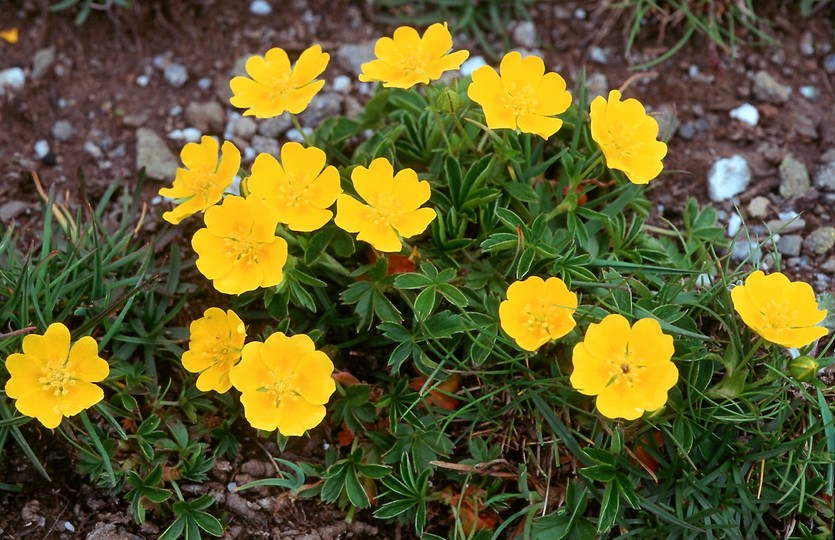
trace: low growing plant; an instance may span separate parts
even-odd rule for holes
[[[136,344],[130,355],[111,344],[111,368],[99,406],[80,416],[86,432],[78,445],[81,471],[126,498],[138,523],[152,511],[170,524],[163,538],[220,536],[224,528],[207,496],[189,497],[179,485],[205,481],[215,457],[237,453],[232,424],[273,439],[280,450],[325,420],[330,426],[321,458],[295,462],[276,456],[283,472],[236,489],[268,486],[340,506],[351,520],[361,510],[409,525],[422,538],[558,538],[630,535],[673,538],[766,537],[831,534],[834,435],[831,388],[816,373],[831,360],[831,296],[815,297],[811,287],[782,275],[731,267],[714,210],[685,201],[678,224],[652,220],[644,185],[660,185],[666,146],[642,104],[615,91],[588,104],[582,80],[573,91],[537,57],[507,54],[497,70],[485,65],[468,78],[443,81],[468,55],[456,50],[445,24],[418,31],[402,28],[377,42],[377,59],[362,66],[362,80],[382,82],[359,118],[329,117],[301,143],[286,142],[277,156],[258,154],[250,170],[240,169],[240,151],[207,137],[182,149],[183,167],[163,193],[176,199],[163,218],[177,227],[202,212],[203,225],[191,236],[199,285],[205,293],[187,331],[158,325],[149,334],[141,304],[84,324],[57,309],[40,318],[11,319],[14,328],[44,329],[61,320],[106,343]],[[292,63],[277,47],[246,62],[248,76],[232,79],[233,103],[259,119],[302,112],[320,89],[329,55],[313,45]],[[182,309],[179,259],[172,247],[167,286],[143,293]],[[18,382],[5,386],[20,414],[13,414],[5,398],[4,435],[28,420]],[[7,358],[13,381],[32,350],[33,336]],[[104,291],[119,282],[118,274],[106,274]],[[92,257],[75,247],[78,268]],[[76,425],[72,408],[58,429]],[[138,335],[117,330],[131,319]]]

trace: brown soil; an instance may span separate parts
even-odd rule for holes
[[[113,182],[136,178],[136,129],[147,126],[163,137],[173,129],[187,127],[181,113],[172,115],[172,108],[185,109],[190,102],[219,101],[225,107],[229,74],[238,58],[278,45],[295,54],[315,42],[330,52],[345,43],[362,43],[392,32],[370,2],[321,0],[275,2],[272,14],[254,18],[247,10],[248,2],[215,0],[141,1],[136,8],[94,12],[83,26],[74,26],[71,13],[47,13],[47,1],[6,0],[0,11],[0,30],[18,27],[21,41],[14,45],[0,41],[0,70],[19,65],[28,72],[24,89],[0,97],[0,207],[15,200],[23,203],[12,218],[23,234],[37,235],[40,205],[31,174],[35,170],[42,182],[78,203],[77,171],[84,171],[89,198],[95,199]],[[624,95],[640,99],[655,110],[673,111],[679,123],[694,122],[705,128],[689,139],[675,135],[671,137],[665,175],[649,191],[662,215],[675,220],[687,196],[707,203],[707,170],[717,158],[743,153],[751,165],[754,177],[747,191],[739,196],[741,210],[754,196],[763,195],[772,202],[767,220],[786,208],[805,212],[806,234],[831,222],[831,200],[818,193],[788,202],[778,195],[778,164],[790,152],[813,172],[825,151],[835,148],[835,108],[832,77],[820,65],[833,46],[832,20],[822,16],[803,19],[791,8],[772,7],[774,46],[740,48],[735,58],[698,35],[670,60],[636,76],[629,66],[665,51],[680,38],[680,27],[663,28],[650,19],[628,57],[624,53],[626,38],[625,21],[594,7],[605,2],[559,2],[531,6],[547,65],[556,67],[572,87],[581,74],[605,73],[610,87],[628,86]],[[0,465],[0,481],[24,485],[22,493],[0,493],[0,538],[74,538],[93,533],[89,538],[154,538],[163,522],[137,527],[130,520],[126,502],[94,488],[68,465],[73,460],[57,435],[29,426],[26,433],[54,481],[44,482],[11,443]],[[210,483],[193,488],[214,493],[225,502],[230,538],[408,538],[410,533],[374,521],[363,513],[347,526],[340,511],[314,503],[294,501],[267,490],[230,494],[225,485],[267,457],[253,442],[237,461],[216,466]],[[789,101],[781,106],[757,101],[751,94],[750,74],[763,69],[794,90]],[[191,76],[181,89],[170,86],[152,60],[159,55],[186,66]],[[747,101],[758,107],[761,119],[755,128],[729,118],[728,111]],[[54,45],[55,61],[39,79],[31,78],[34,53]],[[67,141],[56,140],[51,130],[57,120],[68,120],[74,131]],[[799,273],[813,275],[830,259],[827,255],[809,258]],[[609,56],[605,65],[589,61],[589,53],[598,46]],[[813,85],[820,94],[814,102],[798,95],[799,87]],[[333,60],[324,77],[330,81],[341,73],[355,79]],[[39,160],[32,148],[41,139],[48,141],[50,154]],[[801,53],[800,42],[810,38],[816,49],[810,56]],[[162,183],[148,181],[146,199],[149,203]],[[104,154],[95,157],[83,145],[92,142]],[[170,149],[178,155],[182,142],[168,140]],[[137,77],[150,74],[147,86],[137,85]],[[202,77],[213,82],[206,90],[197,85]],[[573,14],[580,6],[588,11],[583,20]],[[499,49],[509,36],[493,36]],[[151,227],[158,221],[159,210],[152,208]],[[475,42],[456,44],[476,51]],[[731,202],[718,205],[732,212]]]

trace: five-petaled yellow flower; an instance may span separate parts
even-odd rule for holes
[[[633,98],[620,102],[621,94],[617,89],[609,92],[608,101],[600,95],[592,101],[590,110],[592,138],[598,143],[605,157],[607,167],[623,171],[631,182],[637,184],[645,184],[659,175],[663,168],[662,160],[667,152],[666,144],[657,140],[659,129],[657,121],[646,113],[642,104]]]
[[[378,40],[375,46],[375,60],[362,64],[359,80],[365,82],[380,81],[385,86],[406,89],[420,83],[424,84],[440,78],[443,72],[458,69],[469,56],[469,52],[465,50],[450,52],[454,44],[446,23],[437,23],[430,26],[421,37],[415,29],[410,27],[400,27],[395,30],[393,38],[383,37]]]
[[[213,307],[206,310],[203,317],[192,322],[190,326],[189,350],[182,354],[182,363],[187,371],[200,374],[196,382],[197,388],[204,392],[213,390],[224,394],[231,386],[229,375],[230,370],[240,359],[246,336],[245,327],[242,321],[233,310],[225,312],[221,309]]]
[[[570,378],[571,385],[584,395],[597,395],[596,405],[601,414],[609,418],[636,419],[646,411],[655,411],[666,403],[668,390],[675,385],[678,379],[678,370],[671,360],[674,351],[673,338],[663,333],[659,323],[654,319],[646,318],[638,320],[633,326],[620,314],[607,315],[599,324],[590,324],[584,339],[573,348],[573,362],[574,370]]]
[[[175,225],[194,213],[203,211],[220,201],[224,192],[231,184],[240,167],[241,153],[231,142],[225,141],[222,146],[220,159],[218,161],[218,143],[213,137],[203,136],[200,143],[187,143],[181,151],[181,159],[187,168],[178,168],[171,188],[163,188],[158,191],[161,196],[177,199],[180,203],[174,209],[163,214],[163,219]]]
[[[198,256],[196,266],[205,277],[211,280],[218,291],[228,294],[239,294],[261,287],[269,287],[280,283],[283,277],[283,268],[287,260],[288,252],[287,241],[275,235],[278,219],[274,211],[259,199],[226,196],[221,205],[207,209],[204,218],[206,227],[197,231],[193,236],[192,245]]]
[[[324,85],[325,80],[315,80],[327,67],[330,56],[322,51],[320,45],[314,45],[302,52],[294,66],[291,67],[289,59],[285,51],[280,48],[273,48],[267,51],[266,56],[251,56],[246,63],[246,70],[251,78],[239,76],[230,80],[230,86],[234,95],[229,101],[233,106],[248,109],[242,114],[262,118],[268,118],[278,116],[287,111],[293,114],[301,113]]]
[[[570,291],[561,279],[554,277],[544,280],[537,276],[531,276],[525,280],[512,283],[507,289],[507,299],[499,305],[499,314],[501,326],[516,342],[518,346],[527,351],[535,351],[545,343],[564,336],[576,326],[573,316],[578,304],[577,295]]]
[[[281,164],[271,155],[262,153],[256,157],[247,185],[250,195],[262,199],[277,211],[279,222],[287,224],[291,230],[305,232],[317,230],[330,220],[333,213],[328,209],[342,192],[338,170],[333,166],[326,166],[326,153],[315,147],[304,148],[300,143],[288,142],[281,147]]]
[[[6,394],[16,401],[15,406],[23,415],[37,418],[45,427],[52,429],[59,425],[63,417],[73,416],[101,401],[104,396],[102,389],[93,383],[103,381],[109,374],[108,362],[98,356],[98,345],[93,337],[84,336],[71,346],[71,337],[68,328],[60,323],[52,323],[43,335],[26,335],[22,345],[23,353],[13,353],[6,359],[6,367],[11,376],[5,387]]]
[[[262,342],[251,342],[244,347],[242,361],[231,369],[231,382],[240,391],[245,416],[254,428],[268,431],[277,430],[284,436],[298,436],[318,425],[325,416],[325,405],[335,390],[335,382],[331,377],[334,367],[327,355],[315,349],[313,341],[306,335],[302,334],[289,337],[278,331]]]
[[[564,122],[554,116],[565,112],[571,103],[571,95],[566,90],[566,83],[560,75],[554,72],[545,73],[545,65],[541,58],[534,56],[522,57],[519,52],[514,51],[505,55],[500,64],[500,75],[491,66],[483,66],[475,70],[467,92],[470,99],[480,104],[484,111],[487,126],[492,129],[517,129],[523,132],[535,134],[546,139],[558,131]]]
[[[392,164],[385,158],[376,158],[367,169],[361,165],[354,169],[351,176],[355,190],[368,204],[363,204],[348,194],[341,194],[337,200],[337,214],[334,223],[347,232],[358,233],[357,238],[370,244],[379,251],[388,252],[399,252],[402,247],[401,238],[408,238],[422,233],[437,215],[432,208],[420,208],[431,196],[429,182],[419,180],[414,170],[407,168],[400,171],[395,175]]]
[[[750,274],[743,285],[736,286],[731,291],[731,297],[734,308],[746,324],[759,335],[769,342],[789,348],[801,348],[828,334],[827,328],[817,325],[826,318],[827,311],[819,309],[812,286],[804,282],[792,282],[784,274],[777,272],[767,275],[758,270]]]

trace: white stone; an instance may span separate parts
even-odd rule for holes
[[[254,160],[256,156],[256,152],[254,148],[248,146],[244,150],[242,158],[242,162],[250,162]],[[303,142],[302,140],[297,142]]]
[[[264,0],[254,0],[250,5],[249,10],[253,15],[262,16],[270,14],[272,12],[272,8],[270,4]]]
[[[34,145],[34,150],[35,154],[39,159],[43,159],[50,151],[49,145],[47,141],[43,139],[37,141]]]
[[[288,141],[303,143],[304,141],[304,137],[300,131],[295,128],[291,128],[293,129],[288,130],[285,135]],[[305,127],[305,134],[310,135],[313,131],[311,128]]]
[[[730,117],[738,120],[752,126],[757,126],[759,119],[759,112],[756,107],[748,103],[745,103],[733,109],[729,113]]]
[[[351,79],[344,75],[337,75],[334,79],[332,85],[334,91],[342,93],[346,93],[350,90],[351,86]]]
[[[460,67],[460,72],[462,76],[471,76],[474,71],[479,68],[488,64],[482,56],[474,56],[469,58],[462,63]]]
[[[710,275],[706,273],[702,273],[697,276],[695,284],[695,288],[707,288],[712,285],[712,281]]]
[[[199,142],[202,136],[202,132],[198,129],[193,127],[188,127],[182,130],[183,140],[190,142]]]
[[[728,237],[732,238],[736,236],[740,229],[742,225],[742,219],[740,215],[734,212],[730,217],[728,222],[727,229],[726,233]]]
[[[237,196],[241,194],[240,184],[242,179],[238,174],[233,179],[229,186],[225,189],[224,193]],[[250,148],[246,148],[245,151],[250,150]]]
[[[137,76],[136,81],[135,79],[136,84],[142,87],[147,87],[150,81],[150,80],[149,76],[145,75],[139,75],[141,76]]]
[[[169,139],[177,141],[181,141],[184,139],[184,135],[183,130],[179,129],[175,129],[171,131],[167,135]]]
[[[729,199],[745,190],[751,178],[751,173],[747,162],[745,158],[739,155],[735,155],[729,158],[723,158],[716,161],[711,167],[708,173],[708,193],[711,200],[715,202],[720,202]]]
[[[19,89],[23,87],[25,83],[25,73],[21,67],[13,67],[0,71],[0,95],[4,95],[6,87],[13,89]]]

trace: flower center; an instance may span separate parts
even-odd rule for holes
[[[533,112],[538,107],[539,101],[536,97],[534,85],[529,84],[521,85],[514,82],[505,87],[505,95],[501,97],[501,102],[506,108],[511,109],[516,117],[520,115]]]
[[[215,175],[211,172],[205,171],[194,171],[189,183],[189,189],[197,196],[202,196],[207,198],[210,191],[216,187]]]
[[[773,300],[769,300],[760,310],[764,320],[764,327],[768,329],[786,329],[792,326],[791,322],[797,320],[798,316],[797,310],[793,310],[784,303]]]
[[[646,367],[641,363],[642,358],[636,356],[633,352],[629,350],[627,344],[627,349],[620,358],[614,357],[609,362],[610,370],[610,378],[607,386],[613,384],[618,381],[621,381],[630,387],[640,384],[641,378],[640,372]]]
[[[554,319],[560,309],[565,309],[564,306],[544,300],[542,300],[535,304],[525,304],[524,312],[527,316],[527,321],[526,325],[529,332],[538,335],[546,334],[550,335],[550,321]]]
[[[401,54],[399,58],[399,67],[405,71],[410,73],[417,72],[423,74],[423,67],[428,63],[428,59],[419,48],[412,50],[410,50]]]
[[[63,367],[46,367],[44,370],[44,375],[37,380],[43,387],[47,391],[52,390],[55,396],[62,396],[67,394],[69,390],[68,388],[76,383],[73,377],[74,373],[68,370]]]
[[[296,208],[301,206],[308,200],[308,192],[311,184],[309,175],[305,174],[290,173],[286,173],[285,177],[286,182],[281,184],[278,188],[279,196],[279,200],[287,206]]]
[[[390,193],[379,193],[371,203],[370,219],[375,225],[381,223],[389,223],[391,219],[401,214],[401,201]]]

